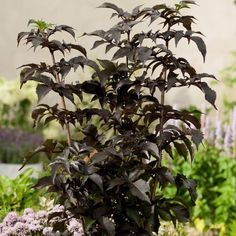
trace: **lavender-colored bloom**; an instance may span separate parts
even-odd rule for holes
[[[24,209],[24,210],[23,214],[26,215],[30,214],[34,214],[34,210],[31,208],[28,208]]]
[[[81,232],[75,232],[74,231],[73,236],[83,236],[85,235]]]
[[[4,217],[3,223],[7,226],[12,226],[17,222],[18,218],[17,213],[15,212],[9,212],[5,218]]]
[[[222,124],[221,120],[218,120],[216,123],[215,138],[215,146],[219,148],[222,148],[223,136]]]
[[[16,222],[16,223],[13,228],[13,234],[19,236],[23,236],[27,235],[28,232],[29,234],[29,230],[27,226],[27,225],[21,222]]]
[[[63,212],[65,209],[66,208],[62,205],[58,204],[54,206],[49,212],[50,213],[59,212]]]
[[[36,219],[46,218],[47,216],[47,212],[43,210],[41,210],[37,212],[36,215]]]
[[[37,221],[35,221],[30,224],[28,224],[28,228],[31,233],[34,233],[39,232],[43,230],[43,226],[39,224],[41,223]]]
[[[43,228],[43,232],[42,230],[43,235],[47,236],[51,235],[52,231],[53,231],[53,227],[47,227]]]
[[[230,125],[229,124],[226,128],[225,136],[224,141],[224,146],[225,150],[228,155],[231,155],[232,141],[232,129]]]
[[[236,107],[234,107],[232,111],[231,121],[232,135],[232,141],[235,146],[236,144]]]
[[[20,221],[23,222],[27,223],[31,223],[35,218],[36,214],[35,216],[35,213],[30,213],[22,216]]]
[[[4,228],[2,232],[0,230],[1,234],[0,235],[3,236],[10,236],[14,234],[15,233],[15,229],[12,227],[7,227],[9,228]]]
[[[69,222],[68,227],[67,227],[70,232],[80,232],[81,228],[81,224],[80,221],[74,218],[72,218]]]

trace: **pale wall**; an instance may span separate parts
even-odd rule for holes
[[[109,18],[112,11],[95,8],[105,2],[101,0],[23,0],[0,0],[0,53],[1,57],[0,62],[0,75],[10,79],[14,79],[20,74],[16,69],[17,67],[32,60],[37,60],[38,55],[43,56],[45,54],[33,54],[25,46],[16,47],[16,37],[18,32],[27,30],[27,23],[30,18],[43,19],[52,23],[63,24],[67,24],[77,29],[77,34],[80,35],[84,32],[90,32],[96,29],[107,28],[111,26]],[[202,63],[202,59],[195,46],[191,46],[187,51],[184,46],[176,52],[187,56],[200,72],[206,72],[215,74],[219,77],[220,70],[231,62],[230,52],[236,49],[236,30],[235,26],[236,18],[236,5],[233,5],[233,0],[197,0],[199,6],[195,6],[190,11],[198,20],[195,29],[203,32],[206,36],[205,41],[207,45],[208,51],[205,65]],[[131,9],[136,6],[145,2],[145,6],[162,2],[158,0],[113,0],[112,2],[121,6],[121,7]],[[200,96],[200,100],[196,99],[196,93],[173,94],[171,99],[180,102],[191,102],[196,101],[201,104],[202,100],[202,96],[197,93],[197,98]],[[78,41],[87,48],[91,47],[92,41],[81,37]],[[101,55],[101,51],[89,52],[90,57],[94,58]],[[222,85],[216,90],[220,91],[218,96],[221,96],[225,90]],[[167,1],[161,1],[167,3],[177,1]]]

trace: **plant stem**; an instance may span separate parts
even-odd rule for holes
[[[70,127],[69,122],[68,124],[66,120],[65,128],[66,126],[67,140],[68,146],[71,146],[72,145],[72,141]],[[63,95],[60,95],[61,99],[62,107],[66,112],[67,110],[65,99]],[[58,72],[55,73],[55,78],[57,82],[57,83],[61,83],[62,81],[60,80]],[[52,57],[53,65],[57,64],[56,63],[54,53],[50,51]]]
[[[161,146],[163,141],[164,125],[164,113],[165,95],[165,85],[163,89],[161,92],[161,103],[162,107],[160,121],[160,146]],[[157,186],[158,184],[158,179],[156,174],[154,177],[154,181],[152,190],[151,195],[151,200],[154,200]],[[162,157],[162,147],[159,152],[159,161],[157,162],[156,167],[161,167]],[[167,77],[166,68],[164,66],[163,70],[163,74],[162,78],[166,83]],[[169,45],[168,41],[166,41],[166,46],[168,50]]]

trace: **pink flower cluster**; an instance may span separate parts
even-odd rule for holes
[[[22,216],[18,216],[16,212],[12,212],[8,213],[4,220],[0,224],[0,236],[28,236],[32,235],[55,236],[70,236],[68,235],[75,236],[84,236],[82,226],[80,221],[72,216],[71,213],[67,212],[68,218],[66,222],[67,229],[63,232],[53,231],[53,225],[65,219],[62,219],[58,216],[51,219],[47,218],[53,213],[60,213],[64,212],[64,207],[60,205],[56,205],[51,210],[47,211],[43,211],[43,210],[36,212],[29,208],[25,209]]]

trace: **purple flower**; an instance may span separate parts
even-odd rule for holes
[[[81,230],[81,226],[82,228],[80,221],[74,218],[72,218],[69,222],[68,227],[67,227],[70,232],[80,232]]]
[[[25,215],[34,214],[34,210],[30,208],[26,208],[23,213]]]
[[[29,234],[29,230],[27,226],[27,225],[21,222],[16,222],[16,223],[13,228],[13,234],[19,236],[23,236],[27,235],[28,232]]]
[[[223,137],[222,123],[221,120],[218,120],[216,123],[215,138],[215,146],[219,148],[220,148],[222,147]]]
[[[14,226],[15,222],[16,223],[18,219],[17,213],[15,212],[9,212],[5,218],[4,217],[3,223],[7,226]]]
[[[230,155],[231,155],[231,148],[233,144],[232,137],[232,129],[230,125],[227,125],[225,134],[224,143],[224,147],[226,151],[227,154]]]
[[[61,205],[58,204],[54,206],[51,210],[51,212],[63,212],[65,208],[63,207],[65,206]]]
[[[30,224],[28,224],[28,228],[31,233],[41,232],[39,231],[43,230],[43,226],[39,224],[41,223],[37,221],[35,221]]]
[[[232,133],[232,141],[235,146],[236,142],[236,107],[234,107],[232,111],[231,123]]]
[[[35,218],[35,213],[30,213],[32,214],[27,214],[22,216],[20,221],[23,222],[27,223],[31,223]]]
[[[37,212],[36,215],[36,219],[46,218],[47,216],[47,212],[43,210],[41,210]]]
[[[43,234],[43,235],[47,236],[51,235],[52,231],[53,231],[53,227],[45,227],[42,232]]]

